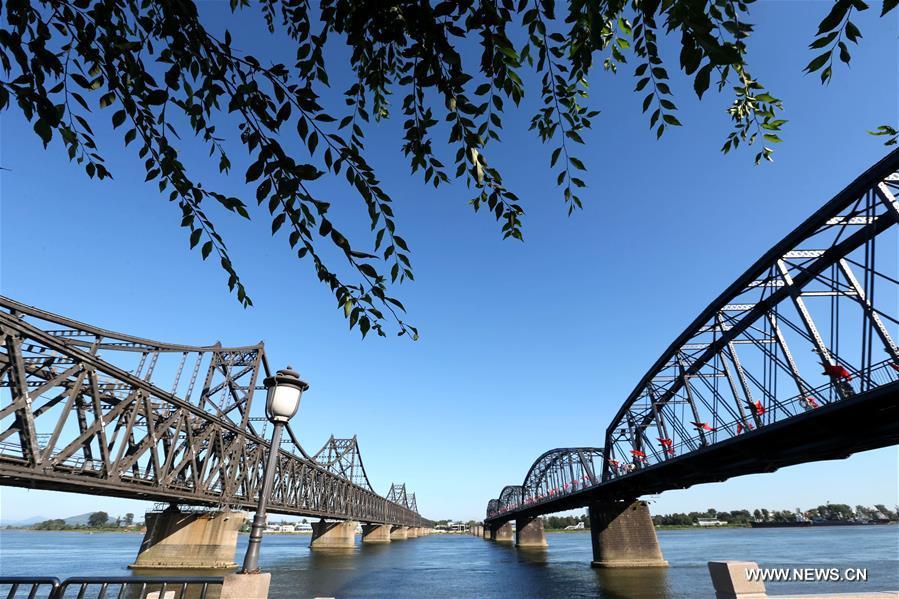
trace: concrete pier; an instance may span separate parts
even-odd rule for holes
[[[544,548],[548,546],[544,533],[543,518],[538,517],[530,519],[516,519],[515,543],[517,547]]]
[[[489,529],[486,525],[481,527],[481,531],[483,539],[488,540],[492,539],[491,538],[491,537]]]
[[[408,527],[407,530],[407,534],[406,538],[409,539],[417,538],[419,536],[418,533],[418,529],[414,527]]]
[[[390,537],[391,541],[400,540],[406,540],[408,528],[401,526],[393,526],[390,533]]]
[[[226,574],[224,578],[220,596],[220,599],[268,599],[268,593],[270,584],[271,574],[267,572],[259,572],[250,574],[236,573]],[[173,596],[166,592],[166,597]],[[152,593],[146,596],[151,597]]]
[[[128,567],[139,569],[162,569],[166,568],[183,569],[202,568],[227,569],[236,568],[235,556],[238,532],[247,517],[245,513],[228,511],[182,512],[174,505],[161,512],[147,512],[145,516],[146,532],[136,560]]]
[[[598,502],[589,506],[589,512],[593,550],[593,567],[604,568],[667,567],[669,563],[663,558],[647,504],[641,501],[616,501],[614,502]]]
[[[499,526],[490,528],[490,539],[494,541],[511,543],[514,539],[513,531],[511,522],[507,522]]]
[[[354,546],[355,542],[355,533],[357,522],[353,521],[346,521],[328,522],[322,519],[318,522],[312,524],[313,532],[310,547],[314,549],[337,548],[350,548]]]
[[[387,524],[364,524],[362,530],[362,543],[391,543],[391,525]]]

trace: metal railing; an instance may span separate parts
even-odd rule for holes
[[[223,582],[223,577],[144,577],[136,576],[102,577],[94,576],[69,578],[61,582],[57,577],[6,576],[0,578],[0,596],[4,596],[8,599],[195,599],[212,599],[218,595]]]
[[[842,385],[845,394],[849,397],[880,387],[899,382],[899,370],[890,358],[873,365],[869,369],[853,371],[854,385],[848,381],[828,382],[784,400],[769,397],[770,407],[759,418],[761,422],[758,427],[749,426],[741,430],[738,425],[742,426],[741,420],[734,418],[714,422],[714,427],[704,435],[683,436],[666,451],[662,448],[655,451],[645,450],[645,459],[626,461],[622,460],[617,467],[610,467],[610,478],[619,478],[633,473],[649,466],[655,465],[741,435],[749,435],[771,424],[789,419],[817,408],[842,401],[836,392],[838,385]],[[745,420],[751,421],[751,416]]]

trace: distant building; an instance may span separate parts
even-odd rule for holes
[[[718,520],[717,518],[698,518],[695,525],[702,527],[715,526],[719,526],[727,524],[726,522]]]
[[[462,533],[466,532],[468,528],[468,524],[464,522],[458,521],[450,521],[445,524],[438,524],[435,529],[448,533]]]

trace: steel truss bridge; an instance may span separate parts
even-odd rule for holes
[[[702,312],[656,361],[628,396],[606,431],[603,447],[561,448],[545,452],[532,466],[521,485],[506,486],[487,506],[487,522],[492,525],[611,500],[626,499],[750,473],[769,472],[791,464],[848,457],[852,453],[896,444],[899,439],[899,355],[895,341],[899,322],[899,149],[866,171],[759,259]]]
[[[161,343],[104,330],[0,297],[0,485],[95,494],[211,507],[255,510],[270,444],[265,438],[266,419],[251,416],[254,394],[258,390],[269,369],[262,343],[245,347],[187,346]],[[414,494],[407,495],[405,485],[393,485],[385,498],[376,493],[369,482],[356,438],[342,439],[331,437],[317,453],[309,455],[289,428],[281,447],[268,511],[283,514],[430,528],[433,523],[419,515]]]

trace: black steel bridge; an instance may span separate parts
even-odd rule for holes
[[[507,486],[487,505],[486,524],[494,528],[510,520],[525,522],[539,515],[727,479],[739,475],[774,471],[785,466],[813,461],[845,458],[854,453],[899,443],[899,351],[894,340],[899,322],[899,202],[899,149],[863,173],[758,260],[703,311],[663,353],[630,393],[606,430],[602,447],[555,448],[539,456],[520,484]],[[702,270],[685,270],[685,283]]]
[[[262,343],[243,347],[187,346],[162,343],[104,330],[0,297],[0,485],[93,494],[191,505],[255,511],[263,478],[265,459],[271,449],[265,434],[266,418],[252,416],[253,399],[269,369]],[[268,510],[275,513],[400,526],[431,528],[433,524],[418,513],[415,496],[406,492],[405,485],[393,485],[385,498],[374,491],[368,478],[356,438],[330,438],[321,450],[310,456],[288,426],[289,437],[281,445]]]

